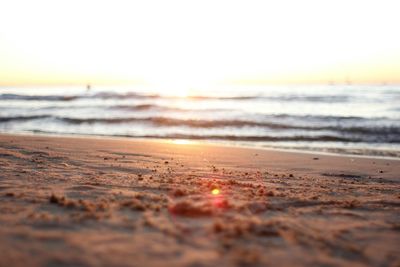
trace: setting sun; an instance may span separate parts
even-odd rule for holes
[[[332,80],[342,82],[347,76],[359,83],[400,82],[400,38],[393,26],[400,25],[400,18],[397,13],[400,8],[399,1],[336,1],[326,2],[313,0],[299,1],[203,1],[194,3],[190,1],[61,1],[40,0],[36,1],[8,0],[2,2],[2,15],[0,19],[0,84],[83,84],[90,81],[97,84],[142,83],[182,88],[197,87],[219,82],[256,83],[325,83]]]

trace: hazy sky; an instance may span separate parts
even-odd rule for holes
[[[338,0],[326,1],[316,0],[236,1],[232,0],[192,1],[188,0],[176,1],[60,0],[0,0],[0,84],[99,83],[145,82],[164,84],[192,86],[215,82],[258,83],[325,83],[329,81],[344,82],[347,77],[356,83],[400,83],[400,32],[399,0]]]

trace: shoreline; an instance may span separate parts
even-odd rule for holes
[[[400,262],[397,248],[400,241],[399,227],[400,197],[400,163],[396,160],[339,156],[200,144],[185,144],[146,140],[29,135],[0,135],[0,247],[0,266],[7,266],[245,266],[397,266]]]
[[[243,142],[238,142],[219,140],[208,140],[186,139],[158,138],[152,138],[128,136],[88,134],[77,134],[67,133],[63,134],[53,133],[34,133],[16,132],[14,133],[0,132],[0,136],[4,135],[33,136],[42,136],[51,138],[56,137],[98,139],[123,140],[158,142],[163,142],[172,143],[182,141],[189,144],[207,145],[214,146],[230,147],[245,148],[257,150],[267,150],[293,153],[316,154],[332,156],[354,157],[359,158],[384,159],[391,160],[400,160],[400,156],[400,152],[386,149],[376,149],[379,152],[399,154],[399,156],[386,156],[369,154],[349,153],[349,148],[348,150],[340,148],[332,148],[334,149],[348,152],[342,152],[322,151],[322,149],[331,149],[325,147],[320,150],[316,147],[312,147],[301,149],[290,147],[286,148],[284,147],[280,147],[256,145],[256,143],[250,143],[246,144]],[[375,149],[369,148],[367,149],[371,151]],[[362,149],[354,148],[358,151]]]

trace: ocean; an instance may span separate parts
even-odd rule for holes
[[[89,90],[84,86],[0,87],[0,133],[19,133],[112,136],[138,138],[150,138],[224,143],[234,145],[327,152],[332,153],[367,155],[400,158],[400,86],[385,85],[377,86],[342,85],[252,86],[226,86],[178,91],[172,87],[159,89],[146,86],[119,87],[93,86]]]

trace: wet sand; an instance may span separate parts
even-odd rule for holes
[[[78,138],[0,135],[0,266],[249,266],[400,266],[400,160],[350,157],[239,148],[198,144],[177,144],[162,142],[120,139]]]

